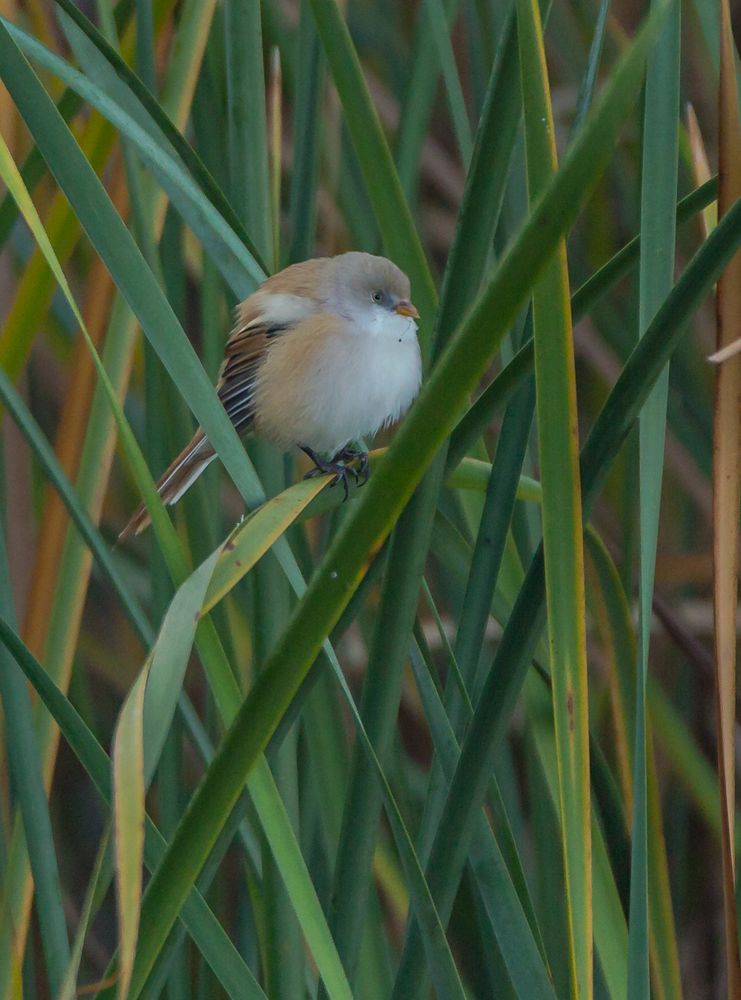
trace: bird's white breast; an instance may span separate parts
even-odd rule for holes
[[[418,392],[422,375],[420,351],[413,320],[377,309],[366,324],[348,324],[347,333],[332,339],[315,371],[311,375],[313,404],[305,415],[305,440],[301,442],[318,451],[334,454],[353,440],[371,437],[381,428],[397,421],[408,408]]]

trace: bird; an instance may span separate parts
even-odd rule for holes
[[[368,454],[350,446],[399,420],[417,395],[422,379],[422,363],[417,331],[418,311],[412,303],[408,276],[387,258],[353,250],[330,257],[320,257],[293,264],[272,275],[235,309],[235,323],[226,345],[215,391],[239,435],[251,433],[286,451],[299,447],[314,463],[307,476],[333,474],[333,486],[342,483],[347,500],[349,475],[362,486],[368,476]],[[166,506],[175,504],[217,455],[201,427],[156,483],[158,492]],[[144,531],[151,518],[142,504],[119,534],[119,542]]]

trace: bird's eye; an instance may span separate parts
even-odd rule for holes
[[[374,291],[371,296],[373,301],[377,303],[381,303],[383,299],[383,293],[380,291]]]

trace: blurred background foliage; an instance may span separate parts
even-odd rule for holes
[[[718,370],[706,357],[740,336],[732,270],[718,330],[711,286],[741,237],[734,216],[718,238],[715,174],[724,155],[727,184],[721,215],[733,209],[738,129],[734,55],[721,74],[721,16],[735,13],[711,0],[672,5],[640,53],[633,40],[649,11],[635,2],[491,0],[227,0],[1,1],[0,108],[5,196],[0,206],[2,459],[2,757],[0,797],[0,996],[73,996],[78,985],[105,994],[186,997],[427,996],[735,997],[739,988],[733,888],[735,672],[738,492],[713,514],[714,441],[717,479],[738,480],[738,374],[714,407]],[[429,366],[445,374],[393,450],[374,459],[369,491],[343,505],[321,482],[299,487],[303,461],[249,440],[247,464],[224,428],[187,340],[214,381],[234,306],[266,274],[299,259],[351,249],[385,252],[409,272]],[[230,475],[217,462],[157,529],[116,548],[116,537],[144,491],[189,438],[196,421],[210,422]],[[583,482],[589,519],[583,550],[577,453],[642,335],[657,345],[625,377],[641,396],[615,403],[629,428],[668,355],[647,373],[664,344],[672,362],[621,447],[598,494]],[[550,648],[541,638],[543,598],[522,580],[544,531]],[[217,747],[223,747],[199,803],[213,819],[212,839],[180,821]],[[536,218],[531,212],[562,161],[577,179]],[[141,898],[163,846],[144,825],[144,805],[164,838],[181,848]],[[286,489],[284,506],[268,503],[206,564],[245,512]],[[236,711],[262,671],[288,687],[258,686],[253,717]],[[459,790],[484,782],[457,819],[450,782],[457,764]],[[332,590],[333,554],[347,552],[347,593]],[[199,897],[167,933],[206,857]],[[239,791],[253,761],[247,796],[218,798],[217,773]],[[81,318],[111,380],[103,392]],[[22,193],[29,191],[50,246],[42,245]],[[148,663],[150,710],[134,683]],[[475,725],[494,734],[476,760]],[[613,115],[592,105],[612,85]],[[56,257],[70,285],[65,291],[49,263]],[[718,778],[718,708],[725,723]]]

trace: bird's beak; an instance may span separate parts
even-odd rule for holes
[[[414,319],[419,319],[419,313],[415,306],[409,300],[402,300],[394,307],[394,312],[401,316],[410,317]]]

